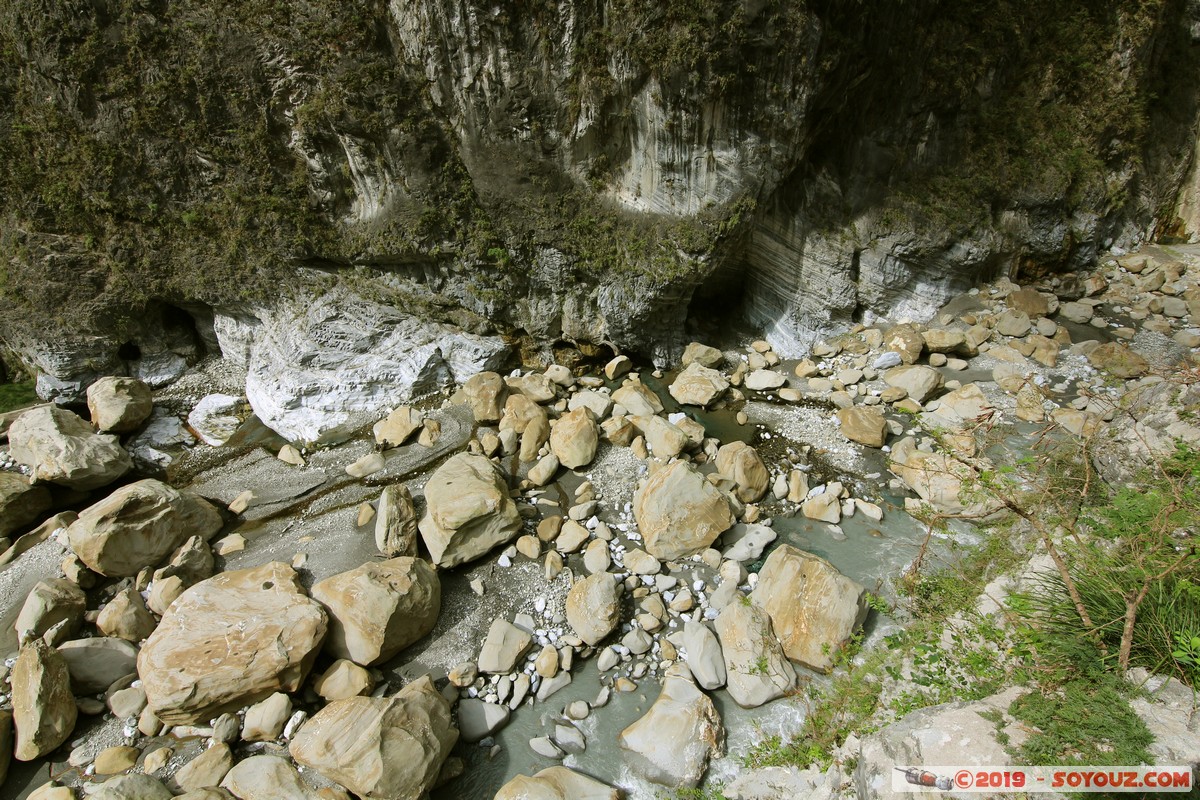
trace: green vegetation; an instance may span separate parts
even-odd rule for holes
[[[33,381],[14,383],[0,383],[0,412],[5,412],[20,408],[37,403],[39,399],[35,391]]]
[[[1074,679],[1051,691],[1042,692],[1034,691],[1015,701],[1009,712],[1034,731],[1012,754],[1017,763],[1035,765],[1089,765],[1153,763],[1154,758],[1145,750],[1154,738],[1146,726],[1128,705],[1129,688],[1115,675],[1108,673],[1096,677]]]

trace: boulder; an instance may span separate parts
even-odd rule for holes
[[[736,484],[736,492],[738,499],[745,503],[755,502],[763,497],[769,487],[770,475],[760,456],[754,447],[744,442],[736,441],[720,447],[716,457],[716,467],[720,473],[732,479]]]
[[[685,349],[681,361],[682,366],[687,367],[693,364],[698,364],[707,368],[715,368],[723,361],[723,354],[719,349],[696,342],[690,342]]]
[[[905,390],[910,398],[918,402],[922,403],[944,385],[943,375],[934,368],[922,365],[908,365],[893,368],[884,373],[883,378],[888,385]]]
[[[367,669],[347,659],[338,659],[313,682],[313,690],[326,701],[334,701],[351,697],[370,694],[375,686],[375,680]]]
[[[97,790],[89,795],[90,800],[171,800],[175,795],[158,779],[142,774],[114,776],[99,786]]]
[[[387,417],[374,424],[372,429],[374,438],[378,445],[385,448],[402,446],[414,435],[422,429],[424,424],[424,415],[420,411],[406,405],[391,411]]]
[[[222,528],[223,520],[219,512],[207,501],[189,492],[181,492],[158,480],[146,479],[123,487],[81,512],[77,520],[68,527],[67,536],[71,548],[90,569],[108,577],[134,576],[145,566],[153,566],[194,535],[207,541]]]
[[[425,560],[409,557],[398,557],[382,562],[371,562],[320,581],[312,587],[311,596],[324,606],[329,616],[328,631],[324,647],[333,656],[350,660],[363,666],[371,666],[386,661],[430,632],[436,624],[441,606],[440,581],[433,567]]]
[[[682,644],[686,651],[686,663],[696,683],[702,688],[709,690],[717,689],[725,685],[727,677],[721,646],[715,633],[705,624],[689,620],[685,623],[682,638]]]
[[[735,599],[721,611],[715,623],[725,667],[728,693],[742,708],[756,708],[791,691],[796,686],[796,674],[773,632],[768,614],[760,608],[742,599]]]
[[[837,414],[843,435],[852,441],[871,447],[880,448],[886,443],[888,432],[887,422],[883,414],[876,408],[863,406],[852,406],[854,407],[839,410]]]
[[[1023,288],[1009,294],[1006,299],[1006,303],[1010,308],[1021,312],[1032,318],[1045,317],[1050,311],[1050,305],[1048,299],[1040,293],[1033,289]]]
[[[388,698],[356,697],[330,703],[310,719],[292,739],[288,750],[294,760],[361,796],[394,800],[418,800],[433,786],[447,757],[458,738],[458,732],[451,723],[450,707],[428,676],[423,676]]]
[[[529,373],[518,376],[506,377],[505,382],[510,391],[524,396],[534,402],[540,404],[548,403],[554,400],[557,395],[555,383],[546,374],[536,373]]]
[[[327,800],[320,794],[306,785],[297,771],[287,759],[272,755],[257,755],[243,760],[234,765],[221,782],[221,787],[240,800]]]
[[[452,457],[434,472],[425,486],[427,513],[419,524],[419,530],[434,563],[442,567],[453,566],[479,558],[496,546],[512,539],[522,529],[522,522],[516,506],[510,497],[501,470],[483,456],[461,453]]]
[[[65,742],[73,730],[77,719],[77,707],[70,686],[70,676],[66,662],[60,654],[38,638],[21,648],[10,675],[13,721],[16,732],[13,754],[19,761],[29,761],[49,753]]]
[[[512,672],[521,656],[530,648],[532,641],[530,634],[502,618],[495,618],[491,624],[476,665],[479,671],[494,674],[505,674]]]
[[[400,556],[417,556],[417,517],[412,496],[406,485],[402,483],[386,486],[381,493],[376,513],[374,532],[376,548],[384,555],[390,558]]]
[[[281,735],[292,712],[291,698],[286,693],[277,692],[247,709],[242,725],[241,738],[246,742],[275,740]]]
[[[225,444],[251,414],[250,404],[240,396],[216,393],[208,395],[201,399],[187,416],[188,424],[200,439],[210,446],[218,447]]]
[[[985,422],[992,415],[994,408],[986,398],[978,385],[974,383],[969,383],[946,394],[939,398],[936,410],[926,414],[925,419],[934,427],[958,430],[968,429]]]
[[[587,408],[579,408],[560,417],[551,429],[550,442],[551,450],[558,459],[561,465],[569,469],[576,469],[590,463],[595,456],[599,440],[599,429],[591,410]]]
[[[652,782],[671,787],[691,788],[699,784],[710,758],[720,754],[724,735],[721,719],[711,700],[689,679],[676,672],[668,672],[660,694],[646,714],[619,733],[618,742],[634,772]]]
[[[964,486],[970,487],[977,483],[978,477],[970,466],[944,453],[929,453],[917,449],[914,441],[909,437],[893,447],[888,468],[924,500],[939,509],[955,513],[961,512],[972,516],[988,514],[1000,507],[998,502],[977,492],[964,491]]]
[[[219,742],[210,747],[179,769],[174,776],[173,781],[183,792],[202,788],[218,786],[222,780],[233,766],[233,755],[227,743]]]
[[[729,383],[719,371],[709,368],[698,362],[692,362],[676,377],[669,387],[669,393],[680,404],[706,407],[719,398],[729,388]]]
[[[616,628],[620,620],[622,584],[610,573],[601,572],[576,581],[567,595],[565,609],[567,620],[578,636],[590,645],[596,646]]]
[[[494,372],[482,372],[469,377],[462,386],[462,393],[477,422],[496,422],[500,420],[508,393],[508,388],[501,376]]]
[[[562,766],[554,766],[540,771],[531,777],[518,775],[502,786],[493,800],[618,800],[622,796],[619,791],[595,779]]]
[[[326,615],[321,605],[307,596],[294,570],[284,563],[272,562],[256,568],[221,573],[188,589],[173,603],[138,655],[138,671],[147,695],[148,706],[161,721],[171,725],[196,723],[260,700],[278,691],[293,692],[300,688],[317,654],[326,632]]]
[[[609,395],[593,390],[584,390],[571,395],[568,404],[568,410],[574,411],[582,407],[590,408],[596,419],[601,420],[606,419],[613,407],[613,400]]]
[[[629,382],[615,391],[612,396],[614,402],[622,406],[629,416],[653,416],[661,413],[664,409],[661,401],[655,393],[641,383]]]
[[[768,369],[755,369],[745,376],[743,384],[745,388],[756,391],[766,391],[779,388],[785,384],[787,380],[786,376],[781,373]]]
[[[642,433],[650,452],[657,458],[665,460],[675,457],[690,444],[690,439],[686,432],[677,426],[659,416],[634,416],[632,421]]]
[[[144,601],[140,594],[132,588],[126,588],[118,593],[101,609],[96,622],[98,628],[104,635],[117,637],[133,642],[140,642],[152,633],[157,623],[147,609]]]
[[[722,554],[722,559],[740,562],[752,562],[758,560],[767,546],[777,538],[777,534],[773,528],[758,524],[746,523],[737,523],[722,538],[726,548]]]
[[[61,635],[66,638],[75,633],[82,623],[86,607],[86,596],[77,585],[66,579],[53,579],[38,582],[28,594],[14,624],[16,635],[21,641],[42,636],[53,627],[62,623]]]
[[[719,489],[709,482],[687,462],[677,461],[655,471],[634,495],[634,514],[647,551],[661,560],[672,560],[694,554],[709,547],[716,538],[735,522],[729,502]]]
[[[121,678],[136,672],[137,648],[125,639],[110,637],[93,637],[69,641],[59,646],[58,650],[67,663],[73,692],[79,695],[95,694],[106,690]]]
[[[1031,321],[1029,315],[1022,311],[1014,309],[1009,309],[1000,315],[996,321],[995,330],[1003,336],[1018,337],[1026,335],[1031,330]]]
[[[887,331],[883,338],[883,346],[886,351],[897,353],[903,364],[912,365],[918,361],[925,347],[925,341],[922,333],[910,324],[900,324],[894,326]]]
[[[774,632],[788,658],[814,670],[830,672],[837,650],[848,641],[865,620],[868,613],[865,588],[842,574],[826,560],[782,543],[768,557],[759,573],[759,580],[750,596],[751,601],[765,610],[770,618]]]
[[[1087,356],[1089,363],[1095,368],[1104,370],[1117,377],[1129,379],[1146,374],[1149,370],[1149,364],[1144,357],[1134,352],[1127,347],[1115,342],[1109,342],[1090,351]]]
[[[97,434],[90,425],[75,414],[55,406],[42,406],[22,414],[9,429],[9,451],[13,459],[29,468],[34,480],[56,483],[78,491],[87,491],[105,486],[119,478],[132,468],[131,458],[112,435]]]
[[[33,486],[25,476],[10,472],[0,472],[0,537],[6,537],[29,526],[40,519],[51,506],[52,500],[49,490],[42,486]]]
[[[489,703],[476,698],[467,698],[459,701],[457,708],[459,729],[461,738],[464,742],[473,743],[493,734],[507,723],[511,713],[507,706],[495,703]]]
[[[138,429],[150,416],[153,409],[153,397],[150,387],[136,378],[124,377],[104,377],[92,384],[87,391],[87,402],[92,423],[99,431],[113,433],[130,433]]]

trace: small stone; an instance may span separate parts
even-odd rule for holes
[[[383,455],[379,453],[371,453],[359,459],[345,468],[345,472],[352,477],[357,478],[363,478],[381,470],[385,467],[385,461]]]

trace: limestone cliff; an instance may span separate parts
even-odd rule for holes
[[[746,315],[787,355],[817,332],[872,316],[925,316],[950,294],[997,274],[1019,275],[1086,264],[1100,249],[1163,234],[1192,235],[1195,136],[1200,5],[1189,0],[1070,2],[1063,0],[800,2],[784,0],[492,0],[0,0],[0,181],[7,201],[0,223],[5,300],[0,330],[11,357],[39,370],[43,394],[74,393],[97,374],[125,370],[165,378],[204,349],[218,347],[212,320],[270,320],[305,302],[315,270],[351,303],[385,298],[396,312],[380,316],[409,331],[423,323],[469,336],[608,346],[665,361],[684,342],[686,318],[701,308]]]

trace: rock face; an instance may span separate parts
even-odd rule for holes
[[[14,754],[18,760],[28,761],[48,753],[66,741],[74,728],[77,716],[77,709],[71,689],[67,664],[60,654],[40,640],[36,640],[21,648],[11,675],[13,718],[16,731]]]
[[[87,388],[87,400],[91,421],[99,431],[113,433],[129,433],[138,429],[149,417],[153,408],[153,398],[150,388],[139,379],[123,377],[104,377]]]
[[[654,472],[634,496],[634,515],[648,552],[661,560],[675,559],[696,553],[706,548],[735,521],[728,502],[718,489],[687,463],[678,460]]]
[[[0,472],[0,537],[6,536],[27,527],[38,520],[51,504],[51,493],[44,487],[31,485],[29,480],[21,475],[9,472]]]
[[[814,670],[827,672],[831,669],[837,649],[847,641],[864,621],[868,612],[865,587],[844,576],[825,560],[787,544],[781,544],[768,557],[759,573],[759,580],[749,598],[770,616],[772,626],[788,658]]]
[[[256,568],[222,573],[188,589],[173,603],[138,655],[138,672],[146,692],[148,704],[158,718],[169,725],[209,720],[220,713],[256,702],[277,691],[292,692],[299,688],[312,665],[326,632],[326,614],[319,604],[306,595],[295,572],[287,565],[275,561]]]
[[[221,515],[209,502],[188,492],[181,492],[158,480],[146,479],[123,487],[82,512],[77,520],[68,527],[67,534],[71,548],[90,569],[107,576],[133,576],[143,567],[155,565],[193,535],[209,540],[224,525]]]
[[[296,761],[319,772],[361,796],[394,800],[418,800],[434,783],[445,760],[458,737],[458,732],[451,724],[449,705],[436,689],[429,677],[425,675],[390,698],[355,697],[330,703],[308,721],[291,742],[289,752]]]
[[[508,541],[521,530],[521,519],[515,504],[511,499],[499,468],[482,456],[461,453],[452,457],[434,472],[425,487],[427,513],[419,524],[419,530],[434,563],[442,567],[454,566],[480,557],[497,545]]]
[[[237,317],[217,319],[216,330],[223,354],[241,362],[247,370],[246,395],[258,418],[289,441],[335,442],[387,407],[498,365],[509,349],[500,339],[471,334],[447,325],[419,319],[394,307],[358,296],[344,286],[325,290],[305,287],[287,297]]]
[[[531,777],[521,775],[517,776],[504,785],[495,796],[494,800],[619,800],[621,794],[615,789],[595,779],[561,766],[554,766],[541,771]]]
[[[324,606],[330,617],[325,649],[332,654],[364,666],[371,666],[387,660],[428,633],[435,626],[441,606],[440,582],[432,566],[423,559],[401,557],[378,563],[369,563],[319,582],[312,587],[312,597]]]
[[[72,413],[54,406],[36,408],[21,415],[9,429],[10,453],[15,460],[30,468],[33,479],[60,484],[69,488],[84,491],[105,486],[125,474],[133,466],[130,457],[113,436],[96,434],[88,423]]]
[[[599,572],[575,583],[568,594],[566,602],[567,621],[580,637],[590,645],[596,646],[615,629],[620,620],[621,584],[609,573]]]
[[[720,754],[723,740],[723,729],[720,717],[711,700],[688,679],[675,674],[668,674],[660,694],[646,714],[621,732],[617,741],[634,771],[652,782],[671,787],[695,787],[705,772],[710,757]]]

